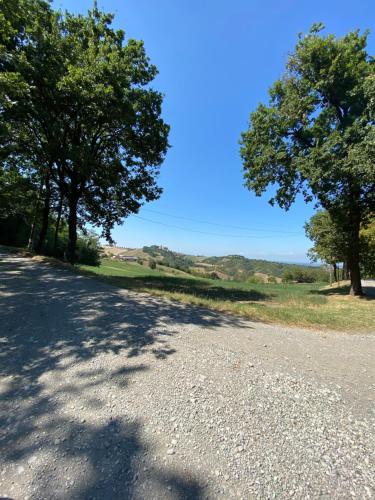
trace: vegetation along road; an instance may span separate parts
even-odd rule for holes
[[[374,462],[375,458],[375,336],[369,332],[355,334],[306,330],[263,324],[158,297],[118,288],[33,259],[3,253],[1,257],[1,340],[2,344],[1,383],[2,404],[1,427],[1,496],[17,499],[108,498],[161,499],[210,498],[373,498],[375,494]]]
[[[154,270],[145,265],[103,259],[100,266],[80,266],[81,271],[119,287],[150,293],[186,303],[207,307],[216,311],[233,313],[253,320],[280,323],[290,326],[298,326],[353,331],[375,331],[374,296],[368,293],[373,287],[365,287],[366,296],[361,298],[348,296],[349,285],[331,287],[324,283],[256,283],[231,280],[206,279],[158,264]],[[370,279],[363,283],[371,283]]]

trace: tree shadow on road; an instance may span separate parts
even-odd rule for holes
[[[309,293],[327,297],[332,296],[339,296],[350,297],[350,285],[344,285],[337,287],[327,288],[319,290],[313,290]],[[375,295],[373,286],[372,288],[363,286],[364,295],[358,298],[364,300],[375,300]]]
[[[17,483],[21,484],[23,478],[17,476],[16,466],[33,468],[33,481],[30,486],[36,497],[63,498],[141,498],[140,488],[148,482],[155,492],[178,499],[201,498],[204,491],[202,481],[194,477],[184,476],[162,463],[151,461],[148,446],[142,440],[142,424],[140,420],[111,418],[106,422],[85,421],[80,417],[79,402],[84,401],[86,406],[92,408],[92,416],[103,407],[103,398],[96,396],[95,389],[116,387],[126,392],[129,380],[148,369],[147,362],[135,363],[139,355],[151,356],[162,362],[175,353],[173,337],[181,334],[182,325],[193,325],[213,329],[226,325],[238,328],[245,325],[241,319],[133,293],[123,294],[110,286],[73,274],[68,271],[14,257],[1,266],[0,299],[1,374],[4,379],[2,398],[4,403],[0,418],[0,423],[4,433],[2,441],[2,462]],[[115,355],[118,362],[115,367],[96,367],[96,359],[106,355]],[[64,375],[70,369],[77,369],[75,381],[65,382]],[[46,381],[53,377],[60,382],[46,392]],[[41,453],[47,457],[44,461],[34,461],[34,456]],[[67,398],[74,407],[69,414]],[[143,478],[141,465],[148,470]]]

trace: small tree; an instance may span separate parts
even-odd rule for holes
[[[311,217],[310,221],[304,225],[306,234],[314,243],[313,247],[309,250],[308,254],[313,261],[321,260],[333,266],[334,278],[336,282],[338,280],[337,273],[337,263],[342,262],[346,263],[348,258],[349,250],[349,239],[344,230],[335,223],[327,211],[321,210]]]
[[[317,200],[317,204],[325,208],[336,223],[345,230],[349,237],[348,258],[351,274],[351,294],[362,295],[360,272],[360,228],[371,212],[375,212],[375,132],[374,128],[375,110],[375,65],[366,50],[367,32],[361,36],[357,31],[337,39],[333,35],[321,36],[322,25],[314,25],[307,36],[300,37],[294,53],[289,58],[284,76],[274,84],[270,91],[270,102],[268,106],[262,104],[251,114],[249,130],[242,134],[241,148],[246,186],[260,196],[270,184],[277,184],[276,194],[270,201],[288,210],[299,192],[306,201]]]

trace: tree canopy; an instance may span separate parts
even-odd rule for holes
[[[51,211],[66,212],[69,230],[68,258],[74,263],[77,232],[77,227],[82,227],[87,223],[102,229],[102,235],[111,241],[111,228],[130,214],[138,211],[142,203],[159,197],[162,191],[157,185],[158,172],[168,148],[169,127],[161,117],[163,95],[150,86],[157,73],[157,68],[149,61],[142,41],[126,40],[124,31],[112,29],[113,16],[99,11],[96,6],[84,16],[52,11],[47,3],[29,0],[19,0],[19,13],[32,7],[34,13],[22,27],[22,43],[8,43],[2,66],[2,92],[1,111],[3,168],[17,164],[23,175],[33,179],[39,188],[44,206],[39,241],[42,245]],[[9,23],[19,26],[12,12],[8,10]]]
[[[310,258],[314,261],[320,260],[333,265],[339,262],[346,262],[348,251],[348,239],[346,235],[337,224],[335,224],[328,212],[324,210],[321,210],[314,214],[311,218],[305,225],[305,231],[307,236],[313,241],[314,245],[310,250],[309,253]]]
[[[250,116],[249,129],[241,135],[241,156],[243,161],[245,184],[258,195],[263,194],[269,186],[275,185],[275,192],[269,202],[288,210],[300,193],[307,202],[313,201],[328,211],[331,217],[349,236],[349,264],[351,269],[352,293],[362,295],[359,264],[359,232],[361,226],[375,209],[375,165],[374,161],[375,143],[374,121],[375,89],[375,65],[366,50],[368,33],[352,32],[341,38],[331,35],[325,36],[321,35],[322,25],[314,25],[306,36],[300,36],[294,52],[289,58],[284,75],[269,89],[270,100],[268,105],[261,104]]]

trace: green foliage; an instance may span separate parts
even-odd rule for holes
[[[287,270],[299,269],[301,266],[294,264],[281,263],[255,259],[249,259],[243,256],[237,255],[228,255],[230,256],[218,257],[210,257],[203,260],[203,262],[213,265],[215,270],[227,275],[232,279],[240,281],[247,281],[254,276],[255,273],[260,273],[270,275],[268,276],[282,277],[284,272]],[[312,268],[306,266],[307,270]]]
[[[93,234],[89,234],[85,235],[81,235],[78,239],[77,246],[77,263],[93,266],[100,266],[100,257],[99,250],[100,250],[98,237]]]
[[[31,222],[22,215],[17,214],[2,218],[0,216],[0,244],[18,247],[27,247],[31,229]],[[79,231],[77,241],[77,263],[95,266],[100,265],[100,249],[98,236],[93,233],[84,233]],[[68,241],[68,232],[66,222],[63,222],[60,229],[56,246],[54,244],[56,220],[51,218],[45,241],[41,253],[45,255],[59,258],[65,260]],[[36,225],[35,232],[35,237],[37,237],[40,230],[40,225]]]
[[[153,246],[144,246],[142,250],[143,250],[144,253],[146,253],[152,257],[157,257],[159,254],[159,249],[161,248],[156,245],[151,245]]]
[[[360,237],[361,239],[361,263],[364,276],[371,278],[375,278],[375,217],[373,217],[370,223],[365,227],[361,231]]]
[[[152,269],[156,269],[156,261],[153,259],[149,259],[149,268]]]
[[[160,196],[162,190],[156,185],[159,169],[168,148],[169,127],[161,119],[162,94],[150,86],[158,71],[150,62],[144,50],[143,42],[125,38],[124,31],[112,29],[113,16],[99,11],[96,7],[85,16],[53,12],[47,3],[36,0],[17,0],[14,9],[5,9],[0,17],[0,25],[5,27],[4,40],[0,40],[1,61],[0,98],[0,132],[3,146],[0,152],[6,161],[22,167],[24,175],[36,177],[41,187],[43,210],[43,232],[48,221],[48,212],[56,207],[61,199],[66,208],[69,231],[68,255],[74,262],[77,230],[86,223],[102,228],[102,235],[111,241],[111,228],[130,214],[138,211],[143,202],[153,200]]]
[[[320,282],[320,283],[328,281],[328,273],[321,268],[309,268],[295,267],[297,268],[287,270],[283,273],[282,280],[286,283],[294,282],[299,283],[311,283]]]
[[[144,246],[142,251],[153,257],[161,257],[160,264],[173,268],[181,270],[185,272],[189,272],[190,268],[193,264],[193,260],[189,257],[172,251],[167,248],[155,245],[150,246]]]
[[[252,275],[246,280],[248,284],[249,283],[256,284],[260,284],[264,282],[263,279],[258,276],[254,275]]]
[[[320,210],[316,214],[312,216],[309,222],[305,224],[305,231],[307,236],[313,241],[314,245],[309,251],[310,258],[314,261],[321,260],[329,264],[334,264],[338,262],[347,262],[349,253],[348,249],[349,243],[349,237],[342,228],[332,218],[328,212],[324,210]]]
[[[26,222],[30,222],[33,214],[33,208],[38,198],[37,188],[31,179],[21,174],[17,168],[11,165],[7,165],[0,168],[0,220],[13,216],[18,216],[23,218]]]
[[[289,58],[284,76],[273,85],[269,92],[270,101],[268,106],[261,104],[255,112],[251,113],[249,130],[242,134],[241,149],[246,186],[258,195],[264,193],[270,184],[276,184],[276,194],[270,201],[288,210],[298,193],[302,193],[306,201],[316,200],[345,231],[350,238],[349,253],[353,293],[362,294],[359,269],[359,227],[375,209],[375,134],[373,123],[375,112],[375,67],[366,50],[368,33],[352,32],[341,38],[320,35],[321,26],[314,26],[308,35],[300,37],[294,53]]]
[[[338,262],[347,262],[349,253],[349,239],[343,228],[333,221],[328,212],[321,210],[316,213],[305,226],[306,235],[313,241],[314,245],[308,253],[313,261],[322,260],[329,264],[335,264]],[[361,227],[360,234],[360,263],[364,276],[370,276],[375,275],[375,219],[370,217],[368,223]]]

